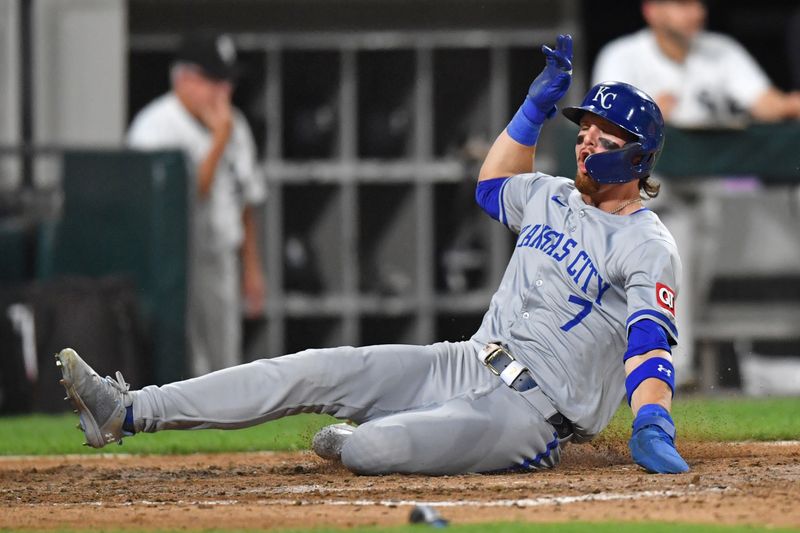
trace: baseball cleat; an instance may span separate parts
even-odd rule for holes
[[[354,432],[355,427],[346,423],[342,423],[327,426],[319,430],[312,439],[312,449],[319,457],[329,460],[340,460],[342,448],[346,439]]]
[[[83,445],[99,448],[113,442],[121,442],[123,436],[130,435],[122,430],[127,408],[131,403],[128,393],[129,387],[120,372],[116,372],[116,380],[109,377],[101,378],[72,348],[66,348],[56,355],[56,364],[62,370],[63,379],[59,381],[64,387],[70,400],[80,417],[80,422],[77,427],[83,430],[87,441]]]

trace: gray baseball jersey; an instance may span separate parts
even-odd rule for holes
[[[647,318],[661,325],[676,343],[678,336],[674,313],[681,267],[674,239],[652,211],[643,209],[629,216],[613,215],[584,203],[572,180],[536,173],[516,176],[506,181],[499,196],[500,220],[519,235],[513,254],[500,285],[474,339],[482,343],[500,339],[530,369],[542,388],[561,412],[575,423],[579,436],[591,437],[604,428],[618,407],[624,392],[623,356],[627,346],[627,331],[631,324]]]
[[[301,412],[325,413],[360,424],[343,445],[341,458],[352,471],[368,474],[398,472],[440,474],[493,471],[511,468],[547,468],[558,464],[562,443],[554,428],[532,404],[542,390],[559,411],[575,422],[578,441],[592,436],[607,424],[624,394],[623,356],[626,346],[626,326],[646,317],[660,323],[675,340],[674,301],[679,265],[673,239],[651,211],[642,210],[631,216],[615,216],[586,205],[568,179],[534,174],[508,178],[499,199],[501,220],[520,235],[507,271],[478,332],[468,341],[420,346],[397,345],[316,349],[233,367],[186,381],[132,391],[135,430],[149,432],[167,429],[240,428]],[[478,360],[479,351],[490,341],[502,341],[531,372],[542,387],[520,392],[509,387]]]

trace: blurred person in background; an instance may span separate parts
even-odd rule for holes
[[[800,118],[800,92],[783,92],[776,88],[752,56],[734,38],[705,30],[708,5],[702,0],[641,0],[641,13],[648,27],[609,42],[600,51],[593,67],[592,84],[612,79],[633,84],[652,96],[662,110],[665,122],[676,127],[691,128],[741,127],[752,121],[769,122]],[[698,302],[691,301],[704,281],[700,277],[706,270],[707,255],[699,246],[695,211],[668,180],[664,180],[661,196],[648,207],[656,211],[677,240],[684,266],[683,287],[689,297],[683,300],[678,324],[683,341],[675,354],[675,364],[680,386],[690,386],[697,380],[691,353],[686,352],[694,348],[694,317]],[[724,188],[730,179],[718,184]]]
[[[789,58],[792,83],[793,89],[800,89],[800,4],[795,9],[789,21],[786,34],[787,54]]]
[[[133,119],[126,139],[130,147],[140,149],[181,149],[184,153],[195,190],[192,204],[187,316],[187,333],[190,357],[190,372],[195,376],[239,364],[242,358],[242,311],[249,319],[263,315],[266,287],[260,255],[254,207],[265,200],[265,185],[256,165],[256,151],[252,133],[244,115],[232,105],[231,99],[238,70],[234,44],[230,36],[196,33],[185,36],[178,48],[170,73],[172,90],[149,103]]]
[[[633,34],[621,37],[607,44],[601,49],[594,66],[592,83],[608,80],[622,81],[635,85],[654,97],[668,123],[681,127],[712,127],[741,125],[749,119],[768,122],[800,118],[800,92],[783,92],[774,87],[759,65],[743,47],[731,37],[704,30],[707,8],[702,0],[643,0],[641,5],[642,15],[648,26]]]

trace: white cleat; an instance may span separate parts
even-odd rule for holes
[[[123,436],[130,435],[122,429],[126,414],[126,409],[131,403],[128,393],[129,387],[120,372],[116,372],[116,380],[109,377],[101,378],[72,348],[66,348],[56,355],[56,363],[62,371],[63,379],[58,382],[65,387],[67,395],[80,417],[78,428],[83,430],[87,442],[83,445],[99,448],[113,442],[121,442]]]
[[[354,433],[355,427],[346,423],[342,423],[327,426],[319,430],[312,439],[312,449],[319,457],[329,460],[340,460],[342,448],[347,438]]]

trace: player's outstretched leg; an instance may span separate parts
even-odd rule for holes
[[[67,396],[79,415],[81,428],[86,436],[86,444],[95,448],[100,448],[112,442],[121,442],[123,436],[131,435],[123,430],[127,407],[132,403],[128,393],[129,386],[120,372],[116,372],[116,380],[109,377],[101,378],[72,348],[67,348],[56,354],[56,364],[60,367],[63,378],[60,382],[66,389]]]

